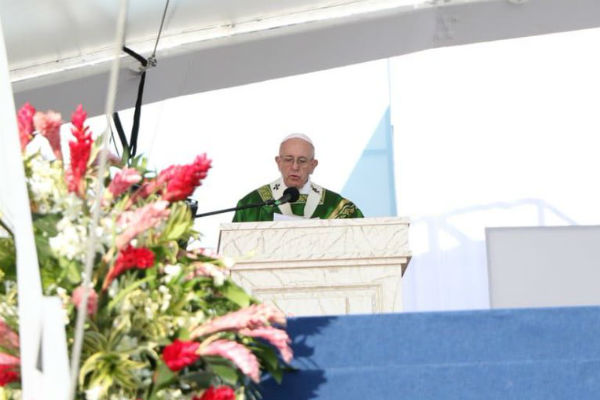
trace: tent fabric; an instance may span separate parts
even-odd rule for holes
[[[145,101],[152,102],[174,97],[385,58],[432,48],[589,28],[600,26],[600,3],[594,0],[465,0],[425,2],[404,0],[312,1],[290,0],[283,2],[227,0],[212,0],[207,2],[182,1],[170,3],[157,53],[158,65],[149,70]],[[0,11],[5,27],[8,56],[16,104],[31,101],[43,108],[53,108],[63,114],[81,102],[85,104],[91,116],[102,114],[116,18],[116,5],[98,0],[85,2],[52,0],[41,3],[34,0],[15,1],[1,0]],[[131,1],[125,44],[143,56],[150,56],[155,45],[165,3]],[[139,64],[123,54],[116,110],[133,107],[139,79]]]

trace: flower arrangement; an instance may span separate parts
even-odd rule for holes
[[[191,164],[170,166],[157,174],[149,171],[143,158],[113,162],[107,175],[101,201],[91,287],[82,286],[86,246],[90,228],[99,149],[86,123],[87,114],[80,105],[71,115],[72,138],[68,144],[70,160],[63,159],[60,133],[61,115],[52,111],[40,112],[26,103],[17,116],[44,295],[59,296],[63,304],[68,347],[73,345],[76,315],[85,290],[88,294],[87,313],[76,398],[89,400],[154,399],[221,400],[260,398],[258,386],[263,371],[280,380],[292,357],[289,338],[283,327],[286,321],[283,312],[269,305],[259,303],[228,278],[229,262],[201,249],[188,250],[187,243],[199,235],[193,229],[193,217],[185,201],[206,176],[212,162],[201,154]],[[10,235],[0,239],[0,398],[20,398],[16,270],[14,242]],[[38,151],[30,152],[27,147],[34,135],[46,138],[54,156],[52,161]]]

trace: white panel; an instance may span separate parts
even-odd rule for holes
[[[14,234],[17,260],[19,317],[20,323],[19,330],[21,369],[23,388],[23,399],[29,400],[42,398],[41,373],[36,367],[40,346],[41,303],[42,295],[40,278],[27,190],[16,121],[16,114],[9,81],[0,79],[0,187],[0,211],[2,220],[7,222]],[[6,61],[2,27],[0,24],[0,74],[5,75],[9,72]]]
[[[44,398],[48,399],[59,400],[67,399],[69,394],[69,363],[67,353],[67,341],[64,322],[65,314],[62,302],[58,297],[43,297],[43,339],[42,355],[44,387]]]
[[[561,227],[487,228],[486,237],[490,291],[490,303],[492,308],[511,308],[600,305],[600,245],[600,226],[571,226]]]

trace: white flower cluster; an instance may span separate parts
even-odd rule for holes
[[[226,275],[224,271],[220,268],[212,264],[208,263],[204,263],[204,266],[209,274],[213,279],[214,285],[218,287],[223,285],[225,281],[226,277]]]
[[[149,387],[153,382],[153,371],[147,368],[141,368],[139,369],[135,369],[131,371],[141,383],[141,387]]]
[[[109,396],[109,400],[131,400],[131,396],[123,393],[118,393],[116,394],[114,393]]]
[[[85,250],[87,242],[87,231],[84,225],[73,223],[69,218],[62,218],[57,225],[58,234],[50,239],[49,242],[50,246],[55,253],[70,260],[77,260],[83,262],[85,258]]]
[[[20,389],[16,389],[12,388],[10,390],[6,390],[2,387],[0,387],[0,398],[4,400],[4,399],[9,400],[22,400],[22,393]]]
[[[68,293],[66,289],[55,285],[51,285],[48,289],[51,293],[53,289],[54,291],[61,301],[62,305],[63,321],[66,326],[69,322],[68,306],[71,302],[71,298]]]
[[[176,265],[166,264],[164,268],[164,272],[165,274],[164,279],[165,283],[169,283],[172,279],[176,277],[181,273],[182,269],[181,265],[177,264]]]
[[[83,203],[76,195],[72,194],[65,195],[60,203],[59,209],[62,213],[63,217],[57,224],[58,234],[49,240],[50,246],[56,255],[65,257],[70,260],[84,261],[88,237],[88,231],[86,227],[89,225],[89,217],[85,217],[82,211]],[[114,222],[112,217],[104,216],[100,220],[96,230],[96,238],[97,238],[95,251],[98,253],[103,253],[105,248],[111,246],[113,238]]]
[[[60,163],[47,161],[43,157],[36,155],[30,159],[28,165],[31,171],[28,181],[30,192],[32,199],[38,208],[37,212],[44,214],[56,212],[60,210],[60,201],[63,197],[62,194],[64,186],[63,172]]]
[[[97,385],[85,391],[85,400],[98,400],[107,399],[104,387]],[[107,400],[131,400],[131,396],[127,395],[124,393],[111,393]]]
[[[85,391],[86,400],[100,400],[103,390],[102,386],[98,385],[94,386],[89,389]]]
[[[162,390],[157,393],[157,398],[161,400],[192,400],[190,399],[194,396],[193,392],[192,394],[185,394],[179,389],[164,389],[166,390]]]
[[[84,205],[83,200],[73,193],[67,193],[60,198],[57,203],[58,207],[64,218],[65,218],[71,221],[77,221],[84,215],[83,210]]]
[[[5,303],[0,303],[0,315],[11,316],[16,318],[17,316],[17,310],[16,306],[7,304]]]
[[[190,331],[194,328],[200,325],[206,321],[206,317],[205,313],[201,310],[196,312],[196,313],[178,317],[175,318],[175,324],[178,328],[182,328],[188,331]]]
[[[164,312],[169,308],[172,297],[172,296],[169,290],[166,286],[162,285],[160,285],[158,289],[158,291],[161,295],[160,304],[160,312]]]

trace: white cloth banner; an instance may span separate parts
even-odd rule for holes
[[[0,186],[0,217],[14,234],[17,259],[20,351],[23,400],[49,398],[47,393],[66,393],[61,387],[68,388],[68,380],[63,382],[52,379],[45,380],[42,371],[37,367],[40,350],[40,344],[49,351],[44,351],[44,356],[55,356],[59,359],[66,359],[66,342],[53,341],[44,346],[41,339],[42,313],[42,290],[27,190],[18,134],[15,108],[10,81],[7,77],[0,82]],[[9,77],[9,72],[2,28],[0,23],[0,76]],[[57,324],[49,331],[54,332],[63,328],[61,319],[46,323]],[[60,373],[51,375],[56,378]]]

